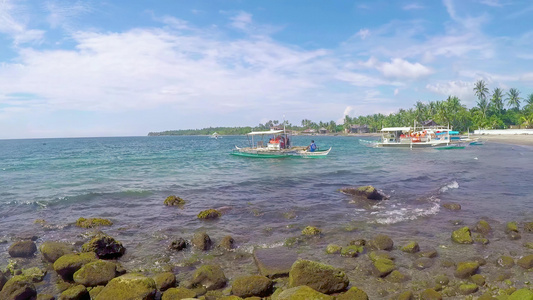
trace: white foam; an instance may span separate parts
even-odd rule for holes
[[[454,181],[444,186],[440,189],[440,192],[445,192],[449,190],[450,189],[458,189],[459,187],[459,185],[457,181]]]
[[[439,200],[437,197],[430,208],[417,208],[411,209],[405,208],[401,208],[398,210],[394,210],[381,213],[378,217],[374,222],[380,224],[393,224],[398,223],[404,221],[415,220],[421,217],[437,214],[440,209]]]

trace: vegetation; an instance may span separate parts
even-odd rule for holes
[[[380,113],[366,116],[351,117],[346,114],[343,125],[339,125],[334,121],[325,122],[321,121],[317,123],[307,119],[302,120],[298,126],[287,121],[282,122],[272,120],[254,127],[213,127],[201,129],[176,130],[160,132],[152,132],[148,135],[210,135],[216,132],[221,135],[242,135],[251,131],[268,130],[276,126],[283,127],[290,130],[301,131],[308,129],[318,130],[324,128],[330,132],[342,132],[354,125],[367,125],[369,132],[377,132],[384,127],[395,127],[412,126],[414,122],[421,123],[428,120],[434,120],[437,124],[445,126],[449,124],[454,130],[465,131],[469,129],[503,129],[512,127],[533,128],[533,92],[525,98],[521,98],[519,89],[512,88],[507,92],[500,88],[494,88],[491,94],[485,81],[479,80],[474,84],[473,91],[478,99],[477,105],[469,109],[455,96],[449,96],[446,100],[425,102],[417,101],[413,108],[401,109],[397,112],[386,115]],[[525,105],[521,108],[522,100]]]

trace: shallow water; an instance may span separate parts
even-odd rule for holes
[[[415,238],[423,249],[436,248],[443,257],[502,254],[523,251],[522,242],[531,240],[531,235],[523,235],[523,240],[512,244],[496,233],[489,250],[477,245],[466,248],[449,243],[450,232],[459,226],[452,224],[451,220],[462,220],[465,225],[471,225],[481,218],[487,218],[495,228],[503,228],[508,221],[533,222],[533,148],[490,143],[461,150],[440,151],[434,150],[383,149],[368,147],[373,138],[320,136],[313,137],[320,148],[334,147],[329,156],[324,158],[253,159],[228,155],[234,145],[246,146],[246,136],[226,136],[218,140],[205,137],[169,137],[83,138],[73,139],[0,140],[0,240],[10,240],[17,236],[33,234],[39,237],[38,243],[47,240],[81,241],[86,230],[70,226],[80,217],[102,217],[111,219],[116,224],[103,230],[124,243],[128,251],[126,265],[142,268],[155,268],[163,252],[170,263],[181,265],[200,254],[192,252],[170,255],[164,250],[173,237],[190,238],[195,231],[204,230],[216,241],[228,234],[233,236],[240,250],[250,252],[255,247],[280,247],[287,238],[296,237],[305,226],[312,225],[323,229],[323,238],[304,241],[299,247],[299,257],[319,259],[339,266],[356,268],[356,261],[329,257],[322,253],[326,245],[333,242],[343,245],[354,238],[369,238],[378,233],[389,234],[398,245]],[[390,196],[390,200],[374,203],[353,203],[351,198],[338,192],[339,187],[374,185]],[[217,221],[201,221],[196,218],[197,213],[208,208],[224,208],[225,214]],[[183,209],[163,206],[163,200],[172,193],[188,201]],[[0,267],[7,264],[9,242],[0,245]],[[249,258],[242,258],[242,272],[233,266],[235,274],[248,272],[254,268]],[[459,211],[449,211],[441,207],[442,202],[458,202],[463,208]],[[307,145],[312,137],[297,136],[293,138],[293,145]],[[46,219],[47,227],[33,223],[36,219]],[[201,259],[216,259],[216,254]]]

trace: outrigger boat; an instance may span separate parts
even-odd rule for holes
[[[212,138],[217,139],[222,137],[216,132],[215,132],[209,137]]]
[[[471,139],[458,136],[459,132],[451,130],[449,127],[440,126],[420,127],[390,127],[381,129],[382,137],[381,141],[375,144],[376,147],[391,147],[416,148],[426,148],[446,146],[472,141]]]
[[[292,146],[289,135],[283,130],[270,130],[268,131],[263,131],[251,132],[247,134],[250,146],[248,147],[242,147],[235,146],[235,148],[231,154],[237,156],[260,158],[273,158],[296,157],[308,157],[312,158],[317,157],[323,157],[329,154],[331,147],[326,150],[320,150],[310,151],[304,146]],[[265,142],[264,137],[269,136],[271,137],[268,142]],[[259,142],[255,140],[260,139]]]

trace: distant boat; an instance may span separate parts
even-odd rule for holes
[[[212,138],[217,139],[222,137],[217,133],[215,132],[209,137]]]
[[[423,127],[416,126],[412,127],[387,127],[382,129],[382,140],[374,145],[377,147],[396,147],[413,149],[414,148],[427,148],[454,145],[459,143],[473,141],[469,138],[459,136],[459,132],[451,130],[449,127],[439,126],[435,126]]]

